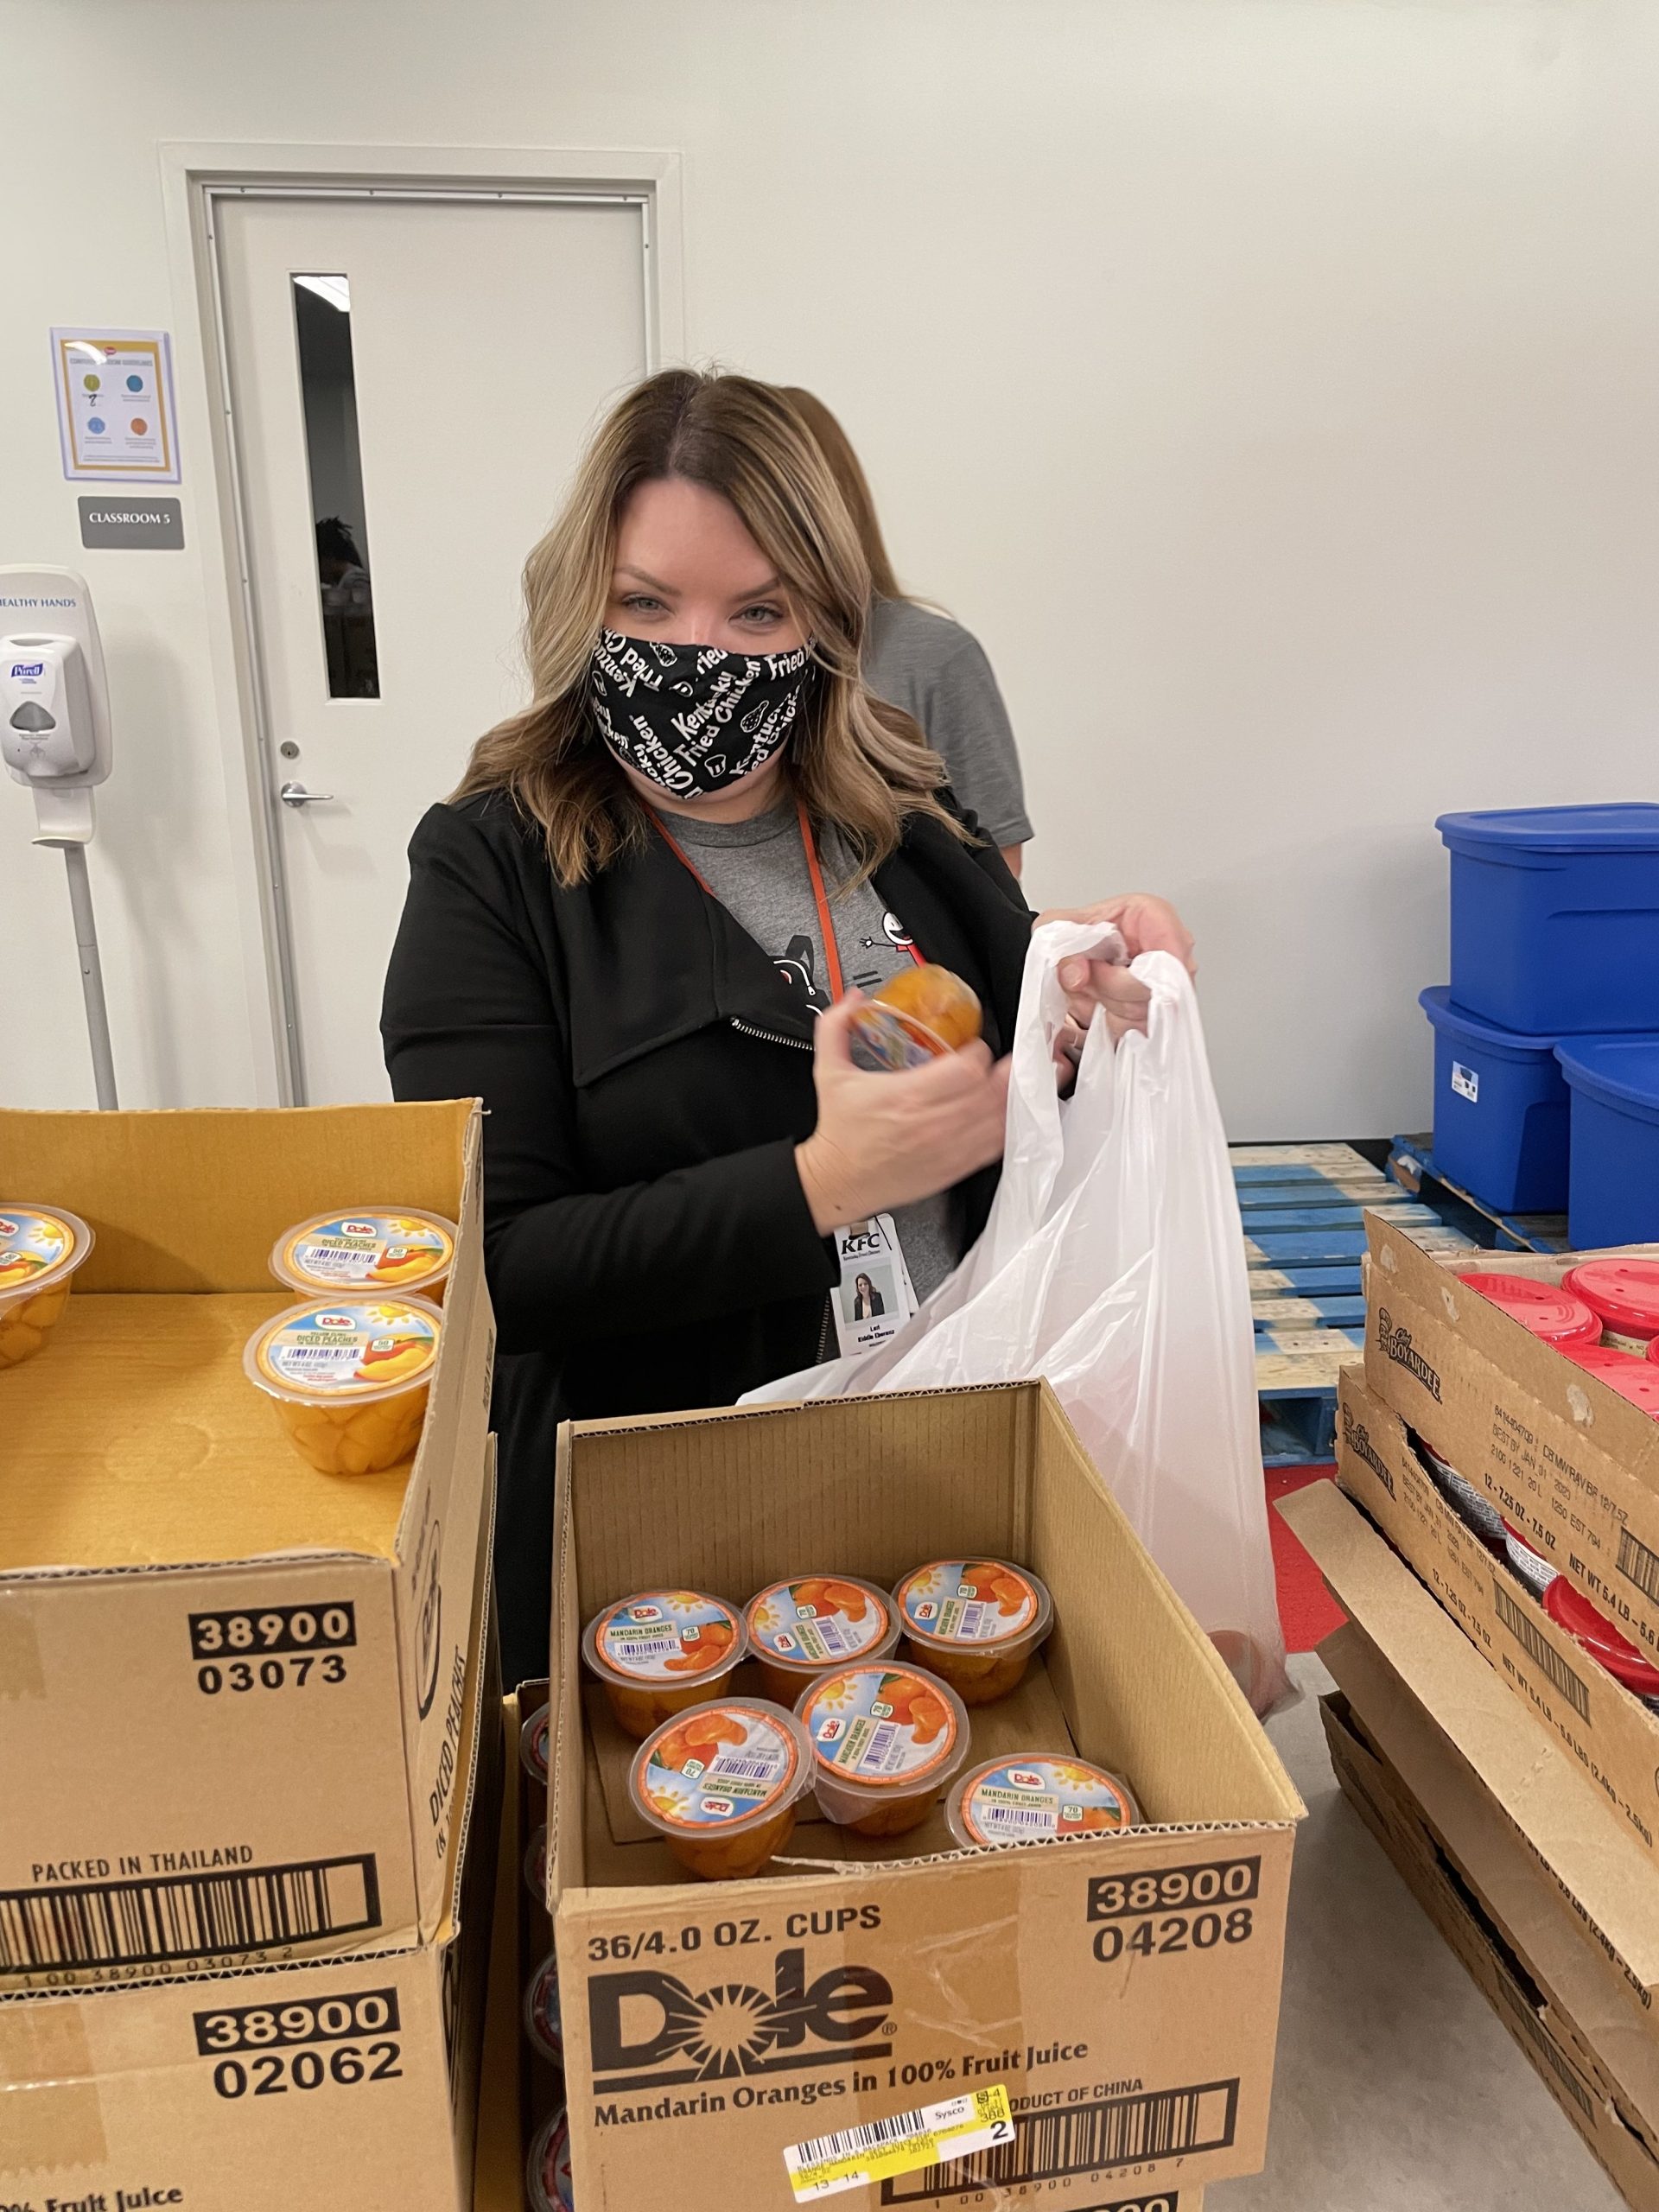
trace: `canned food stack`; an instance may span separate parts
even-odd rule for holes
[[[1338,1489],[1315,1484],[1281,1510],[1324,1571],[1349,1624],[1322,1649],[1341,1694],[1327,1701],[1326,1732],[1342,1787],[1551,2086],[1567,2116],[1633,2205],[1656,2202],[1634,2139],[1659,2140],[1659,2072],[1646,2057],[1659,1976],[1650,1932],[1659,1914],[1659,1836],[1650,1816],[1659,1738],[1659,1250],[1445,1256],[1415,1244],[1407,1225],[1370,1221],[1364,1361],[1340,1378]]]
[[[469,2149],[475,2044],[452,1999],[483,1947],[499,1771],[478,1723],[486,1693],[493,1466],[486,1411],[492,1326],[481,1268],[475,1109],[454,1104],[239,1113],[0,1114],[0,1414],[7,1506],[0,1535],[0,1618],[28,1630],[3,1641],[5,1784],[0,1834],[0,2138],[24,2145],[31,2202],[134,2202],[132,2175],[163,2170],[172,2197],[234,2201],[247,2212],[392,2199],[412,2212],[459,2212]],[[90,2133],[41,2056],[68,2021],[99,2123]],[[313,2172],[310,2091],[350,2117],[320,2196],[294,2179]],[[270,2099],[256,2151],[245,2116],[253,2096]],[[96,1760],[65,1758],[64,1745],[95,1741]]]
[[[1445,1179],[1498,1214],[1567,1214],[1573,1245],[1585,1250],[1659,1237],[1659,803],[1627,804],[1446,814],[1436,823],[1451,855],[1451,983],[1421,995],[1434,1037],[1434,1167]]]

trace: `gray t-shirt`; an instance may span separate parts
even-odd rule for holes
[[[677,811],[671,818],[672,831],[717,898],[773,962],[785,979],[815,1013],[831,1003],[821,931],[795,804],[792,800],[765,815],[741,823],[717,823]],[[908,939],[868,879],[853,889],[836,889],[853,872],[853,861],[831,829],[819,839],[819,855],[845,986],[869,991],[912,963]],[[945,1279],[961,1255],[952,1229],[948,1192],[895,1211],[894,1225],[917,1296],[924,1300]]]
[[[1018,754],[1007,714],[989,663],[976,638],[951,620],[909,601],[877,600],[872,610],[863,657],[864,680],[878,696],[909,713],[945,762],[951,788],[961,804],[975,812],[984,836],[1001,848],[1024,842],[1033,835],[1025,804]]]

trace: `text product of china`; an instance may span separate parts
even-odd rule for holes
[[[135,331],[85,327],[52,329],[51,346],[64,474],[71,480],[178,483],[180,469],[169,336],[164,331]]]

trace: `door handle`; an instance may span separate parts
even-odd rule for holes
[[[284,782],[280,787],[278,796],[283,804],[292,808],[298,808],[315,804],[333,803],[334,794],[312,791],[298,782]]]

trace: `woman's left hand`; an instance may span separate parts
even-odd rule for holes
[[[1068,1006],[1068,1024],[1057,1040],[1056,1058],[1063,1073],[1071,1068],[1096,1007],[1103,1008],[1114,1041],[1130,1030],[1146,1031],[1151,994],[1127,967],[1107,960],[1078,955],[1062,962],[1058,973]],[[1130,893],[1081,908],[1047,911],[1037,917],[1037,925],[1058,920],[1109,924],[1121,932],[1129,961],[1148,950],[1172,952],[1194,976],[1197,971],[1192,938],[1172,904],[1152,894]]]

